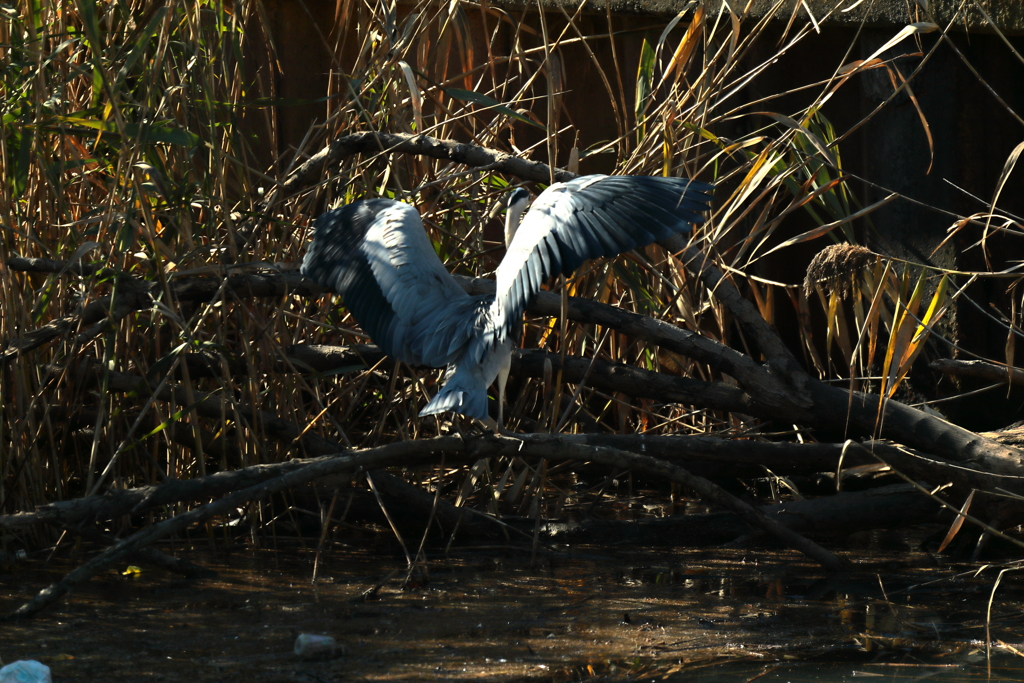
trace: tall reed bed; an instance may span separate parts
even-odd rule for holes
[[[300,141],[281,139],[280,113],[297,104],[280,97],[276,29],[258,3],[39,0],[4,9],[0,22],[3,68],[0,215],[3,254],[92,264],[88,274],[0,271],[0,338],[8,341],[67,318],[103,297],[129,297],[132,285],[122,274],[157,284],[164,295],[148,307],[86,326],[75,324],[38,349],[6,358],[0,388],[0,509],[8,513],[114,486],[125,487],[293,457],[294,444],[274,439],[261,419],[247,422],[229,408],[218,419],[197,411],[206,393],[278,417],[343,445],[364,446],[428,436],[450,427],[443,419],[416,417],[439,374],[418,369],[353,368],[330,378],[296,372],[283,361],[288,344],[367,342],[349,314],[326,298],[247,299],[225,292],[203,305],[175,300],[169,286],[177,280],[294,266],[302,256],[312,218],[333,203],[383,195],[416,204],[440,256],[455,273],[486,276],[500,259],[499,213],[503,194],[519,179],[423,157],[364,155],[350,157],[315,183],[285,197],[274,189],[295,166],[336,136],[363,130],[419,133],[492,147],[573,168],[597,154],[618,173],[686,175],[719,184],[712,215],[694,237],[773,322],[781,306],[795,312],[806,359],[824,375],[866,377],[884,359],[889,389],[902,378],[948,297],[946,286],[914,288],[943,274],[881,265],[855,286],[850,307],[835,294],[756,276],[757,263],[769,252],[811,241],[857,241],[856,229],[875,207],[861,205],[845,177],[839,135],[822,114],[822,105],[865,69],[891,69],[891,58],[876,54],[838,64],[830,79],[803,85],[805,103],[799,110],[775,111],[785,92],[752,99],[745,93],[768,69],[817,29],[813,21],[772,16],[751,18],[692,2],[677,16],[652,19],[642,38],[618,33],[616,17],[553,9],[541,14],[460,2],[395,5],[340,2],[333,26],[309,37],[337,56],[330,73],[324,116]],[[510,427],[528,430],[601,430],[750,435],[758,428],[745,417],[561,384],[553,380],[513,380]],[[687,275],[675,256],[655,246],[613,262],[592,264],[565,284],[569,292],[673,322],[747,350],[721,305]],[[524,330],[524,345],[619,361],[663,372],[712,378],[709,368],[601,328],[536,318]],[[594,105],[611,111],[615,136],[581,149],[588,125],[569,113],[566,55],[587,60],[601,86]],[[180,389],[173,402],[113,389],[116,371]],[[796,236],[782,232],[788,215],[808,212],[822,228]],[[528,471],[522,463],[495,468],[494,484],[520,486]],[[914,51],[917,35],[936,28],[924,21],[895,36],[890,46]],[[815,343],[808,317],[820,304],[827,315],[827,347]],[[183,358],[204,354],[214,371],[197,376]],[[85,380],[84,364],[103,367],[99,384]],[[635,58],[622,50],[627,38],[640,45]]]

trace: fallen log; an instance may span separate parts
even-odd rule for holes
[[[928,364],[933,369],[954,376],[978,378],[1000,383],[1024,384],[1024,370],[1019,368],[1000,365],[986,361],[976,360],[937,359]]]
[[[759,477],[767,476],[767,470],[782,476],[834,471],[842,460],[845,467],[877,461],[867,450],[858,449],[843,456],[844,444],[791,443],[725,439],[687,435],[563,435],[556,438],[568,444],[607,447],[662,459],[706,478]],[[278,477],[320,460],[321,458],[298,458],[274,464],[262,464],[185,480],[167,480],[160,484],[129,489],[110,489],[102,494],[51,503],[33,511],[0,516],[0,531],[23,531],[40,524],[50,524],[70,528],[131,514],[142,514],[150,508],[210,499]],[[454,524],[462,513],[442,499],[440,517],[445,524]],[[893,458],[900,452],[890,445],[876,444],[877,451]],[[466,464],[469,456],[449,455],[449,465]],[[324,441],[328,445],[333,444],[332,454],[348,452],[339,444]],[[278,431],[285,435],[293,433],[292,429]],[[134,380],[125,386],[135,386]]]

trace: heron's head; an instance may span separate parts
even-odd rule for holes
[[[505,239],[506,247],[510,246],[515,233],[519,226],[523,214],[526,210],[531,200],[531,196],[528,190],[524,188],[517,188],[508,195],[507,204],[507,210],[505,228]]]

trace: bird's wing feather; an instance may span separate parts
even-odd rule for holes
[[[557,274],[570,274],[586,260],[602,256],[609,257],[690,230],[690,224],[704,222],[699,212],[707,210],[713,185],[687,179],[640,176],[594,176],[580,177],[565,183],[554,183],[538,197],[520,225],[497,271],[496,296],[493,315],[501,339],[510,332],[545,280]]]
[[[313,242],[303,259],[302,274],[341,294],[346,305],[367,334],[390,356],[413,365],[443,366],[451,363],[466,343],[476,320],[472,314],[481,304],[463,291],[443,266],[423,228],[418,212],[408,204],[386,199],[375,199],[356,202],[323,214],[316,221]]]

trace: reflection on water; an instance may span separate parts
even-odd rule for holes
[[[1007,574],[992,610],[992,636],[997,641],[989,675],[983,646],[986,605],[995,571],[973,577],[974,568],[922,570],[922,557],[874,557],[871,566],[854,577],[827,577],[792,553],[758,550],[755,563],[740,549],[692,551],[632,550],[615,556],[579,548],[544,555],[531,570],[528,551],[470,550],[432,557],[418,569],[416,589],[403,591],[404,561],[388,550],[346,547],[321,556],[320,581],[311,584],[313,552],[299,548],[262,555],[213,560],[197,552],[188,556],[219,571],[217,580],[189,581],[152,569],[133,577],[111,573],[81,588],[72,598],[34,621],[3,626],[0,655],[5,661],[34,658],[52,667],[56,681],[134,680],[245,681],[389,679],[426,680],[481,679],[567,681],[576,680],[776,681],[917,680],[1024,680],[1023,659],[1011,653],[1023,649],[1019,581]],[[8,611],[68,568],[43,570],[28,563],[0,576],[0,609]],[[303,661],[291,652],[298,632],[334,636],[345,654],[332,660]],[[384,581],[373,601],[363,595]]]
[[[799,662],[760,664],[749,662],[732,662],[709,667],[672,676],[664,680],[685,680],[697,683],[731,683],[756,680],[760,683],[793,683],[809,681],[832,683],[851,681],[862,683],[876,679],[890,683],[899,683],[927,680],[931,682],[990,681],[1024,681],[1024,659],[1014,655],[997,655],[992,658],[991,667],[986,666],[984,654],[971,655],[944,657],[954,661],[925,663],[916,661],[896,662],[829,663]]]

